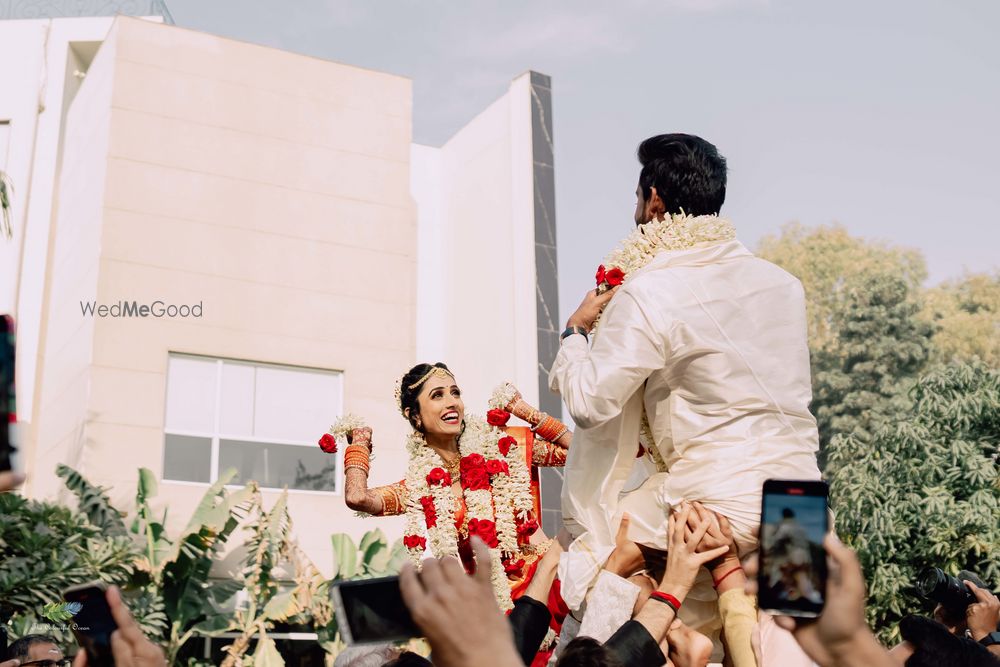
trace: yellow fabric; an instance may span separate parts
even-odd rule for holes
[[[725,649],[734,667],[757,667],[755,656],[751,644],[751,637],[753,629],[757,622],[757,611],[754,597],[748,596],[741,588],[733,588],[719,595],[719,611],[722,619]]]

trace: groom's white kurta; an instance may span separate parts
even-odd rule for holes
[[[667,509],[682,499],[699,501],[729,518],[741,549],[754,548],[753,531],[759,522],[761,487],[767,478],[818,479],[816,423],[808,409],[811,391],[804,295],[799,281],[777,266],[755,257],[737,240],[686,250],[662,252],[630,277],[607,305],[591,345],[579,334],[564,339],[550,374],[550,387],[561,395],[577,427],[565,470],[562,507],[570,530],[578,537],[563,558],[559,571],[563,595],[570,608],[579,608],[613,546],[615,531],[623,510],[631,515],[631,539],[665,549]],[[646,409],[654,440],[669,472],[651,474],[639,488],[626,493],[625,485],[635,467],[642,406]]]

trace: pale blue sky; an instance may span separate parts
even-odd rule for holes
[[[633,155],[638,141],[659,132],[680,131],[698,134],[715,143],[730,162],[729,194],[724,210],[748,245],[792,220],[811,225],[840,221],[854,233],[920,248],[927,258],[932,281],[1000,266],[1000,130],[1000,43],[994,33],[1000,22],[1000,1],[752,0],[483,1],[403,0],[167,0],[178,25],[407,76],[414,80],[414,141],[438,146],[505,90],[511,79],[528,68],[552,75],[561,310],[565,319],[592,283],[593,268],[630,228],[638,166]]]

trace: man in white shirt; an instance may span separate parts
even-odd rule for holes
[[[808,409],[811,391],[804,294],[800,282],[782,269],[751,254],[734,236],[728,223],[717,216],[725,198],[726,162],[713,145],[692,135],[670,134],[648,138],[637,149],[642,168],[637,191],[636,223],[643,231],[627,240],[620,257],[633,258],[622,285],[604,294],[590,291],[568,322],[550,377],[550,388],[560,394],[577,426],[565,470],[563,509],[567,526],[576,538],[559,568],[563,596],[571,609],[579,609],[614,545],[614,536],[623,510],[631,515],[631,540],[664,550],[668,514],[681,500],[697,501],[729,518],[742,554],[755,548],[762,484],[767,478],[818,479],[816,422]],[[701,610],[693,599],[683,620],[694,627],[714,615],[715,596],[710,583],[701,582]],[[654,453],[637,458],[641,427],[647,419]],[[599,315],[600,327],[590,345],[587,339]]]

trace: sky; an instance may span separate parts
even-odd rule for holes
[[[432,0],[166,0],[177,25],[409,77],[414,81],[414,142],[439,146],[503,92],[517,75],[530,69],[552,76],[561,312],[564,320],[591,286],[596,265],[631,230],[638,170],[634,149],[643,138],[665,132],[690,132],[710,140],[726,156],[730,170],[725,214],[749,247],[793,220],[808,226],[842,222],[853,234],[920,249],[927,259],[931,284],[970,272],[1000,268],[1000,42],[993,33],[1000,22],[1000,3],[993,0],[658,0],[483,0],[475,2]]]

